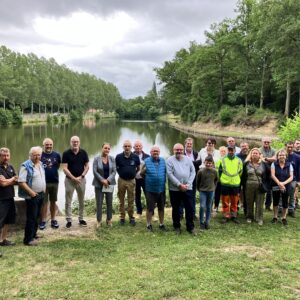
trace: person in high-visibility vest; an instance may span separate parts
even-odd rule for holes
[[[228,152],[227,156],[220,159],[217,165],[218,172],[221,185],[221,196],[223,212],[223,216],[222,223],[227,223],[231,219],[235,223],[239,224],[237,217],[238,205],[240,190],[241,177],[243,169],[243,164],[240,158],[235,155],[235,148],[231,145],[227,145]]]

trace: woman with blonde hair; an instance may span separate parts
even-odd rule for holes
[[[246,212],[247,223],[252,223],[253,220],[257,221],[259,225],[263,225],[264,196],[266,192],[267,186],[267,179],[269,175],[268,169],[266,165],[262,160],[261,152],[258,148],[254,148],[250,150],[250,152],[245,160],[242,179],[244,185],[246,189],[246,193],[247,213]],[[254,203],[255,205],[255,216],[254,213]]]

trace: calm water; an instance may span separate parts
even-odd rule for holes
[[[144,151],[148,153],[152,145],[156,144],[160,146],[162,156],[165,157],[172,155],[172,148],[175,143],[179,142],[183,143],[185,139],[188,135],[170,127],[166,124],[153,122],[129,122],[113,120],[104,120],[96,124],[97,123],[91,121],[81,124],[68,124],[56,126],[42,124],[38,125],[24,126],[20,128],[14,128],[0,129],[0,147],[4,146],[10,148],[11,152],[11,162],[16,169],[19,169],[20,164],[28,158],[29,149],[33,146],[42,145],[43,138],[48,137],[53,138],[54,144],[54,149],[61,153],[69,148],[70,137],[77,134],[81,140],[81,147],[88,152],[90,161],[90,169],[87,175],[87,183],[86,198],[94,198],[94,189],[91,184],[93,179],[92,166],[94,156],[98,154],[101,146],[103,142],[109,142],[111,145],[111,155],[115,155],[122,152],[122,142],[127,139],[133,142],[137,139],[142,140],[144,147]],[[60,208],[64,208],[64,173],[60,171],[59,199],[58,204]],[[198,151],[203,147],[205,138],[195,138],[195,144],[194,149]],[[225,140],[218,139],[217,142],[217,147],[226,144]]]

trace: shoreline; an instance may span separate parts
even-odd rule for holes
[[[219,124],[214,123],[210,122],[206,123],[200,122],[195,122],[191,124],[185,123],[180,120],[180,118],[172,115],[167,115],[159,118],[159,121],[166,123],[172,128],[174,128],[183,132],[191,134],[196,137],[199,136],[213,136],[221,138],[226,138],[231,136],[239,140],[244,140],[261,141],[262,137],[267,136],[273,140],[277,140],[278,138],[276,134],[277,128],[277,120],[272,120],[266,124],[262,127],[257,128],[253,127],[238,126],[232,125],[223,127]]]

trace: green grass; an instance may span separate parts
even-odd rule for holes
[[[112,229],[104,227],[96,230],[91,227],[79,229],[79,234],[73,235],[63,228],[54,233],[50,229],[45,232],[45,236],[38,247],[26,247],[21,244],[22,232],[16,234],[17,246],[3,249],[5,253],[0,260],[0,299],[295,299],[300,297],[300,265],[299,254],[300,223],[299,219],[288,219],[289,225],[287,229],[280,224],[271,225],[271,213],[265,214],[265,225],[259,228],[257,224],[246,224],[241,216],[242,224],[238,225],[232,223],[219,225],[220,216],[212,220],[212,229],[201,234],[197,226],[197,236],[193,237],[184,231],[180,236],[176,236],[171,228],[170,209],[168,209],[167,224],[169,231],[164,233],[158,231],[158,222],[154,223],[154,233],[147,232],[145,228],[145,219],[137,223],[136,227],[118,225],[116,216]]]

